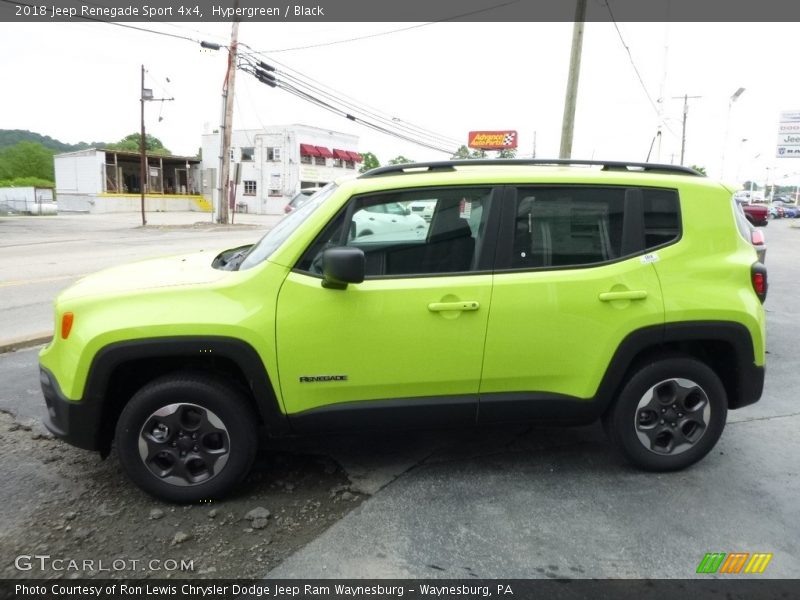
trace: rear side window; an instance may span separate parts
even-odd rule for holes
[[[677,192],[669,189],[583,186],[569,187],[518,187],[515,202],[511,269],[565,268],[599,264],[638,254],[675,241],[680,235],[680,218]]]
[[[662,245],[670,243],[678,239],[680,235],[680,220],[678,196],[676,190],[660,189],[646,189],[642,189],[645,250],[650,250]]]

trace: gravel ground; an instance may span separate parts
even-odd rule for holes
[[[24,495],[24,505],[5,507],[16,515],[0,529],[0,578],[72,578],[76,577],[163,578],[259,578],[361,503],[365,496],[350,488],[348,479],[337,463],[327,457],[277,451],[260,456],[249,478],[231,498],[209,504],[178,506],[160,502],[139,491],[125,477],[114,454],[102,461],[97,453],[79,450],[52,438],[35,425],[17,422],[12,415],[0,412],[0,463],[13,485],[15,469],[29,485],[35,485],[35,493]],[[49,559],[20,559],[25,570],[16,569],[17,557],[47,555]],[[180,570],[181,561],[192,561],[192,569]],[[29,473],[36,473],[36,481],[31,484]]]

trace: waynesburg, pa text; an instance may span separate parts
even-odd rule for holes
[[[252,583],[223,585],[217,584],[198,585],[194,584],[133,584],[125,583],[102,585],[54,583],[34,585],[18,584],[14,586],[17,597],[28,596],[35,597],[54,596],[81,597],[134,596],[138,597],[161,596],[175,596],[196,598],[245,595],[249,597],[265,597],[284,598],[302,596],[338,597],[345,596],[359,597],[363,596],[402,597],[407,593],[415,597],[434,598],[443,598],[455,596],[482,597],[501,596],[514,596],[512,586],[508,584],[484,585],[442,585],[420,584],[414,586],[373,584],[367,585],[350,585],[346,584],[320,585],[307,584],[299,585],[257,584]]]

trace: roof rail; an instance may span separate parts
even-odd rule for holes
[[[453,171],[460,166],[601,166],[602,170],[609,171],[613,170],[679,174],[704,177],[703,174],[691,168],[678,165],[634,162],[561,159],[474,159],[472,160],[455,160],[399,164],[380,167],[368,171],[360,175],[359,178],[369,178],[381,176],[424,172]]]

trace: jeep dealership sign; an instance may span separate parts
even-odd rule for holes
[[[776,152],[776,156],[780,158],[796,158],[800,157],[800,109],[793,111],[784,111],[780,113],[780,119],[778,127],[778,134]]]

